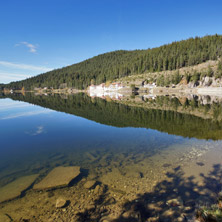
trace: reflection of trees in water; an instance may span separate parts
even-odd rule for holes
[[[178,108],[182,108],[186,111],[188,112],[189,110],[193,111],[195,110],[200,112],[212,114],[212,118],[214,118],[214,120],[221,120],[222,118],[222,99],[218,99],[218,97],[202,96],[179,97],[172,96],[158,96],[154,99],[156,100],[143,99],[144,101],[149,103],[160,107],[162,106],[169,107],[177,112]]]
[[[188,178],[184,177],[184,173],[180,167],[175,168],[172,173],[166,173],[168,179],[160,182],[155,186],[152,192],[140,194],[138,196],[135,200],[126,202],[121,208],[122,214],[118,217],[120,218],[109,220],[114,222],[147,221],[179,221],[179,217],[184,221],[188,221],[189,218],[193,217],[195,209],[200,205],[204,205],[214,203],[216,200],[217,195],[221,189],[222,165],[218,164],[213,166],[212,171],[207,176],[202,174],[203,182],[201,185],[196,182],[195,181],[193,176]],[[105,189],[103,194],[99,198],[95,200],[95,204],[96,208],[78,214],[78,221],[100,221],[101,217],[109,217],[109,213],[104,206],[112,205],[108,201],[110,197],[107,194],[109,190]],[[167,204],[172,200],[181,198],[181,202],[180,206],[176,204]],[[149,218],[153,218],[153,220],[148,220]],[[101,214],[102,210],[104,214]]]
[[[93,99],[84,94],[80,94],[70,95],[64,98],[57,94],[49,96],[30,94],[32,93],[27,93],[25,96],[21,94],[15,94],[7,95],[7,97],[17,100],[19,100],[31,103],[55,110],[73,114],[79,116],[104,124],[119,127],[139,127],[155,129],[159,131],[165,132],[186,137],[195,137],[201,139],[222,139],[222,122],[217,120],[205,119],[188,114],[183,114],[176,111],[179,106],[188,107],[202,107],[204,113],[204,105],[198,100],[187,100],[181,104],[181,101],[175,97],[174,98],[166,97],[159,97],[152,103],[157,103],[161,106],[167,105],[173,107],[175,111],[156,109],[149,109],[141,107],[131,106],[116,103],[112,101],[109,102],[98,98]],[[222,115],[222,105],[219,103],[211,103],[210,108],[214,112],[215,119]],[[206,109],[210,109],[208,104]]]

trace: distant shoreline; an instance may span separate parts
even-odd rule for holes
[[[138,88],[136,91],[136,93],[149,95],[149,94],[156,95],[164,95],[181,94],[190,95],[188,94],[197,95],[206,95],[213,96],[222,97],[222,87],[199,87],[189,88],[186,86],[166,87],[159,87],[159,86],[151,89],[142,87]],[[70,88],[66,88],[68,89],[49,89],[29,90],[10,90],[4,89],[6,90],[0,90],[1,93],[9,94],[14,93],[20,93],[22,94],[29,93],[43,94],[52,93],[65,94],[88,93],[87,89],[83,90],[76,89]],[[118,90],[115,92],[119,92],[122,94],[126,96],[128,96],[134,93],[135,93],[134,91],[128,87],[127,87],[123,89],[125,90]]]
[[[204,95],[208,95],[222,97],[222,87],[197,87],[193,88],[183,87],[178,87],[174,88],[170,87],[169,88],[165,87],[157,87],[152,90],[152,94],[158,95],[161,94],[186,94]]]

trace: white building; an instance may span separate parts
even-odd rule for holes
[[[120,83],[113,83],[108,86],[105,85],[105,83],[103,83],[99,85],[93,85],[89,86],[88,92],[89,91],[99,92],[108,91],[115,91],[119,90],[123,88],[123,85]]]
[[[108,97],[112,99],[120,99],[124,96],[122,94],[118,93],[118,89],[119,90],[125,87],[120,83],[113,83],[108,86],[105,85],[105,83],[103,83],[99,85],[93,85],[89,86],[88,91],[89,95],[92,97],[97,97],[104,98]]]
[[[153,84],[146,84],[142,86],[145,88],[151,88],[149,89],[154,88],[156,87],[156,83],[151,83]]]

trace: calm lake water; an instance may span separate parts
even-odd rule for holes
[[[40,181],[49,171],[58,166],[81,166],[84,180],[92,179],[107,187],[110,195],[115,197],[115,204],[124,204],[124,201],[134,201],[141,197],[147,204],[152,199],[146,200],[145,193],[152,194],[152,198],[164,199],[159,192],[153,193],[158,186],[163,186],[162,182],[170,178],[171,183],[165,184],[163,189],[169,189],[168,196],[172,190],[178,188],[178,183],[172,184],[172,178],[181,177],[181,190],[172,194],[171,199],[179,196],[185,202],[193,198],[198,201],[204,196],[209,199],[214,197],[208,193],[202,194],[191,190],[191,180],[189,186],[185,186],[186,182],[183,178],[193,176],[192,185],[203,186],[210,172],[214,172],[216,164],[220,168],[222,130],[221,113],[221,106],[220,102],[201,104],[188,99],[186,105],[175,99],[166,100],[159,98],[152,100],[141,99],[145,104],[151,104],[149,108],[130,106],[122,101],[118,102],[108,101],[97,98],[93,99],[83,94],[65,96],[55,95],[50,96],[29,94],[25,95],[19,94],[15,95],[1,96],[0,105],[0,189],[20,177],[35,174],[39,174]],[[11,208],[19,205],[24,198],[30,199],[33,205],[37,205],[32,195],[38,195],[30,188],[25,195],[18,199],[0,204],[0,211],[13,217],[19,219],[23,214],[28,215],[27,211],[14,212]],[[213,192],[218,192],[221,188],[216,182],[214,187],[206,187]],[[166,103],[171,108],[177,104],[174,110],[166,109]],[[190,193],[189,197],[182,194],[187,189]],[[60,195],[63,189],[59,189],[55,195]],[[48,221],[42,212],[42,221]],[[178,168],[184,173],[178,175]],[[69,189],[75,189],[78,185],[74,185]],[[217,182],[222,178],[215,178]],[[120,205],[117,211],[121,212]],[[216,176],[220,177],[218,171]],[[158,107],[165,107],[165,110]],[[34,211],[33,215],[38,213]]]

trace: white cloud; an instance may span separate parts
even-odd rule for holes
[[[43,126],[38,126],[36,130],[29,132],[25,132],[28,134],[32,136],[34,136],[44,133],[45,131]]]
[[[37,51],[37,45],[34,45],[25,41],[23,42],[19,42],[21,43],[14,45],[16,46],[25,45],[29,50],[29,52],[34,53],[38,52]]]
[[[27,70],[33,71],[46,72],[51,70],[53,69],[42,66],[37,66],[25,64],[18,63],[14,63],[5,61],[0,61],[0,66],[8,67],[9,68],[13,68]]]
[[[17,109],[21,108],[21,109],[25,108],[30,107],[30,104],[29,104],[22,102],[12,101],[8,99],[1,99],[0,102],[0,112],[7,111],[9,111],[11,109]]]
[[[2,117],[3,118],[0,118],[2,120],[13,119],[21,117],[33,116],[34,115],[45,114],[50,113],[53,111],[51,110],[40,110],[36,111],[23,112],[15,114],[14,114]]]
[[[23,80],[33,76],[35,75],[21,75],[23,74],[19,75],[11,73],[2,73],[0,70],[0,83],[6,84],[11,82]]]
[[[32,76],[28,74],[20,74],[16,73],[2,72],[0,70],[0,81],[1,83],[5,81],[9,81],[11,80],[15,81],[24,79]]]

